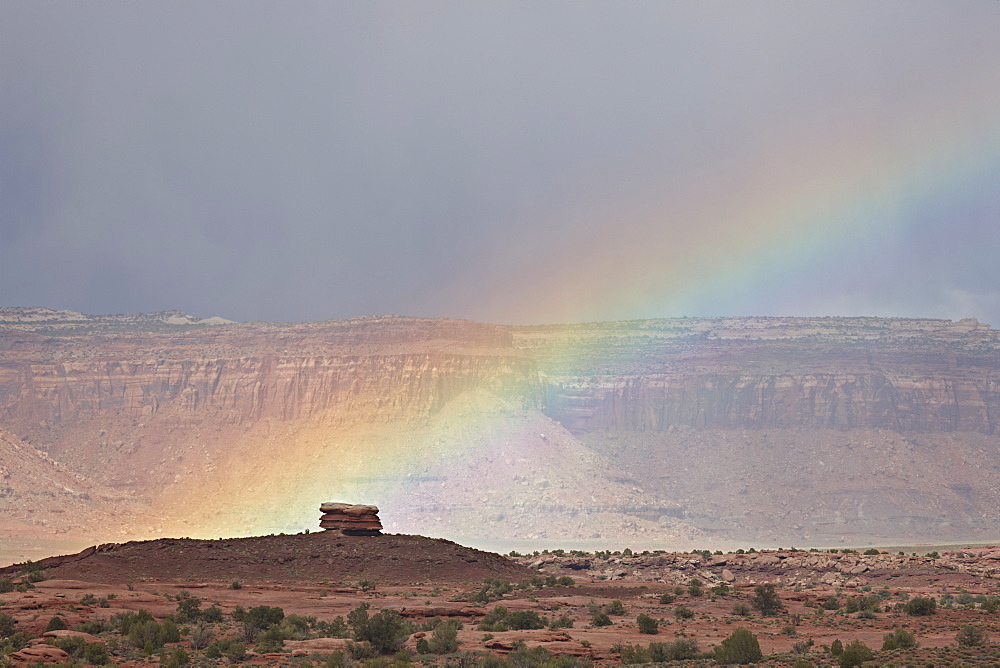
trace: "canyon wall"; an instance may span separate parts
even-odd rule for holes
[[[384,508],[387,529],[467,538],[609,540],[721,541],[762,536],[802,544],[881,536],[894,539],[981,538],[1000,522],[1000,491],[990,482],[1000,468],[1000,342],[995,331],[973,320],[845,318],[747,318],[683,319],[523,327],[387,316],[304,324],[234,323],[173,313],[98,317],[39,309],[0,309],[0,429],[102,494],[104,506],[126,509],[119,535],[211,535],[301,529],[297,506],[312,514],[317,499],[373,502]],[[19,518],[23,527],[63,531],[58,514],[39,512]]]
[[[907,433],[935,433],[965,431],[995,434],[1000,413],[1000,355],[995,332],[974,321],[859,319],[695,319],[599,324],[587,329],[576,326],[517,329],[516,342],[540,362],[547,413],[572,431],[659,431],[681,426],[701,428],[783,428],[884,429]]]

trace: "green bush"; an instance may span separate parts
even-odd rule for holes
[[[682,638],[673,642],[659,643],[650,643],[648,650],[651,661],[655,663],[668,663],[674,661],[684,661],[698,658],[700,654],[700,649],[697,642],[693,639],[689,638]]]
[[[612,602],[605,607],[606,611],[609,615],[622,616],[627,614],[626,608],[621,600],[612,600]]]
[[[640,633],[654,635],[658,633],[658,624],[657,620],[645,614],[639,614],[637,617],[637,622]]]
[[[831,644],[830,649],[831,655],[835,657],[839,656],[844,650],[843,644],[840,639],[835,639]]]
[[[662,605],[667,605],[671,604],[676,600],[674,595],[670,593],[662,593],[659,598],[659,603]]]
[[[275,624],[279,623],[284,619],[285,613],[281,607],[261,606],[256,606],[244,611],[241,607],[237,606],[232,615],[234,620],[257,629],[264,630]]]
[[[592,613],[591,622],[592,627],[603,627],[612,625],[612,621],[606,613],[599,611]]]
[[[876,612],[880,609],[881,603],[881,599],[875,595],[869,596],[851,597],[846,600],[846,613],[867,612]]]
[[[936,614],[937,610],[937,603],[935,599],[931,597],[915,597],[905,603],[904,608],[905,612],[912,616],[928,616]]]
[[[755,594],[751,601],[751,606],[763,616],[774,616],[779,614],[784,611],[784,607],[777,594],[774,584],[762,584],[755,587]]]
[[[743,602],[738,602],[733,605],[732,613],[736,615],[741,616],[749,616],[751,613],[751,609],[749,605]]]
[[[129,629],[128,638],[130,644],[139,649],[148,652],[154,651],[162,647],[164,643],[161,625],[154,620],[150,620],[135,624]]]
[[[987,634],[983,628],[973,625],[963,625],[956,636],[956,642],[963,647],[976,647],[987,643]]]
[[[197,650],[202,650],[209,646],[212,642],[214,635],[214,631],[206,624],[200,623],[190,632],[190,641],[192,649]]]
[[[13,592],[15,590],[15,586],[11,579],[7,578],[2,578],[0,581],[0,594]]]
[[[841,606],[839,599],[835,596],[830,596],[825,600],[821,606],[823,609],[831,611],[838,610]]]
[[[733,664],[744,665],[759,662],[763,656],[756,635],[744,628],[739,628],[728,637],[714,650],[715,660],[722,665]]]
[[[275,625],[258,635],[255,651],[259,653],[273,653],[280,652],[284,645],[285,637],[279,625]]]
[[[70,637],[59,638],[55,640],[53,644],[58,648],[66,652],[73,659],[79,659],[83,657],[86,647],[86,641],[80,637],[68,636]]]
[[[61,617],[57,616],[53,616],[48,623],[45,629],[46,632],[60,630],[66,630],[68,627],[65,622]]]
[[[348,620],[351,625],[355,639],[361,642],[368,642],[378,654],[391,654],[396,652],[410,634],[410,630],[405,621],[395,610],[383,610],[369,617],[367,604],[363,604],[349,613]]]
[[[485,615],[477,629],[487,632],[500,632],[509,630],[506,621],[508,611],[506,607],[498,605]]]
[[[111,662],[107,649],[103,643],[88,643],[85,648],[83,658],[86,663],[90,665],[107,665]]]
[[[228,639],[221,639],[210,644],[205,650],[204,654],[206,658],[215,659],[225,657],[235,664],[247,657],[246,645],[235,638]]]
[[[853,668],[875,659],[875,652],[859,640],[854,640],[842,649],[844,650],[837,656],[838,665],[842,668]]]
[[[622,665],[628,665],[645,664],[650,663],[651,659],[649,651],[640,645],[625,644],[619,647],[619,658]]]
[[[536,611],[518,611],[508,614],[505,621],[507,626],[510,630],[522,630],[541,629],[545,627],[545,623]]]
[[[907,629],[899,628],[892,633],[884,636],[883,641],[882,651],[892,651],[898,649],[911,649],[916,648],[918,644],[913,633]]]
[[[164,668],[179,668],[190,663],[190,658],[188,652],[181,648],[176,648],[164,665]]]
[[[674,612],[675,618],[679,621],[681,621],[693,618],[695,614],[692,610],[682,605],[675,608]]]
[[[457,651],[459,643],[457,639],[458,624],[450,620],[439,625],[433,630],[431,639],[428,644],[430,652],[441,655],[453,653]]]

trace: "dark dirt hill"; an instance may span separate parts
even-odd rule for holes
[[[117,583],[132,581],[239,581],[243,583],[266,583],[325,582],[333,585],[368,580],[380,585],[399,584],[479,582],[490,577],[518,580],[532,574],[531,570],[499,555],[461,546],[450,541],[410,535],[387,535],[364,537],[343,536],[335,532],[211,540],[169,538],[98,546],[74,555],[53,557],[41,561],[49,578],[86,580],[92,582]],[[0,576],[16,574],[21,567],[0,568]]]

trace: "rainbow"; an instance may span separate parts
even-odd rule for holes
[[[851,266],[861,257],[885,262],[890,270],[894,258],[884,252],[901,236],[942,234],[939,220],[932,230],[921,216],[929,208],[995,189],[1000,163],[1000,82],[993,73],[980,73],[920,101],[892,129],[873,127],[860,111],[789,127],[757,142],[755,151],[724,166],[692,171],[684,183],[647,179],[654,184],[625,195],[627,202],[589,204],[554,214],[539,227],[567,230],[557,246],[498,259],[498,265],[519,267],[504,286],[512,301],[490,294],[491,304],[517,322],[577,322],[684,316],[767,315],[936,315],[927,313],[886,312],[887,304],[875,304],[863,314],[856,303],[821,303],[802,278]],[[778,303],[792,312],[770,313]],[[480,312],[477,303],[469,303],[467,312]],[[983,83],[961,88],[969,80]]]

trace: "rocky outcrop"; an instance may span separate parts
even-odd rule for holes
[[[343,535],[352,536],[371,536],[380,535],[383,528],[378,516],[378,509],[375,505],[352,504],[331,502],[321,504],[320,510],[323,514],[320,520],[320,528],[329,531],[340,531]]]

